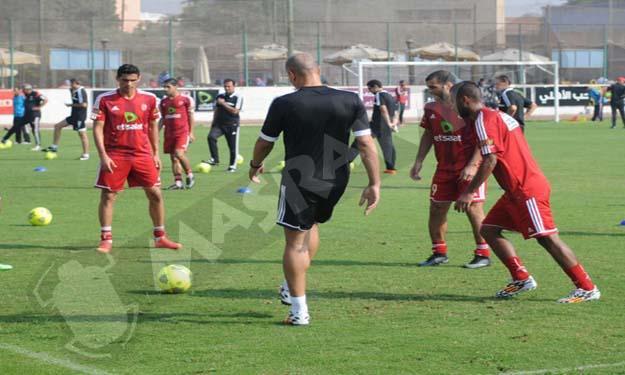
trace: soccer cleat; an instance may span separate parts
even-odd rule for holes
[[[44,148],[40,150],[43,152],[56,152],[59,150],[56,148],[54,148],[50,146],[51,147]]]
[[[157,248],[162,248],[174,250],[178,250],[182,248],[182,244],[172,241],[165,236],[164,236],[154,240],[154,247]]]
[[[496,293],[496,298],[510,298],[520,293],[533,290],[537,288],[537,284],[533,277],[529,276],[527,280],[513,280],[509,283],[502,289]]]
[[[32,143],[29,141],[25,141],[20,144],[26,145],[30,145]]]
[[[592,290],[588,291],[580,288],[574,290],[570,293],[568,297],[562,298],[557,301],[559,303],[578,303],[587,302],[595,300],[599,300],[601,296],[601,293],[596,286]]]
[[[227,172],[232,173],[236,172],[236,168],[234,167],[228,167]]]
[[[191,189],[195,184],[195,180],[194,176],[187,176],[186,179],[186,187],[187,189]]]
[[[90,156],[89,154],[82,154],[79,158],[79,160],[84,161],[85,161],[89,160]]]
[[[397,174],[397,170],[395,169],[388,169],[384,170],[384,173],[387,174],[393,175]]]
[[[293,303],[291,301],[290,292],[288,286],[286,282],[282,282],[284,283],[280,285],[279,292],[279,297],[282,304],[285,305],[289,306]]]
[[[0,271],[5,271],[13,269],[13,266],[6,264],[0,264]]]
[[[184,187],[180,185],[178,185],[174,183],[175,184],[173,184],[166,188],[166,190],[184,190]]]
[[[208,164],[212,166],[219,165],[219,161],[217,161],[213,158],[211,158],[207,160],[203,160],[200,162]]]
[[[467,263],[463,266],[464,268],[473,269],[481,268],[486,267],[491,265],[491,262],[490,257],[486,257],[478,255],[475,255],[473,259],[468,263]]]
[[[41,151],[41,147],[38,145],[37,145],[30,150],[32,151]]]
[[[419,267],[430,266],[439,266],[437,265],[448,263],[449,260],[447,256],[443,254],[438,253],[434,253],[424,261],[419,263],[418,264]]]
[[[308,313],[297,313],[289,312],[289,315],[283,320],[283,324],[287,325],[298,326],[305,326],[310,324],[310,317]]]
[[[101,253],[105,254],[110,253],[110,252],[112,249],[112,239],[102,239],[100,242],[100,243],[96,250]]]

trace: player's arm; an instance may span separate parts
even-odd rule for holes
[[[44,106],[48,103],[48,98],[46,96],[42,95],[40,96],[41,100],[40,98],[40,104],[39,106],[40,108]]]
[[[237,96],[237,101],[234,106],[231,106],[228,102],[224,101],[222,101],[220,105],[228,112],[235,115],[239,114],[242,104],[242,97]]]
[[[476,146],[471,158],[461,172],[459,180],[471,181],[477,173],[478,168],[480,164],[481,157],[481,153],[480,148]]]
[[[100,120],[94,120],[93,131],[94,142],[99,156],[102,169],[110,173],[114,171],[112,170],[117,167],[113,160],[109,157],[104,146],[104,136],[103,131],[104,125],[104,121]]]
[[[513,104],[511,104],[508,108],[507,112],[510,116],[514,116],[518,109],[517,105]]]
[[[391,128],[393,127],[393,123],[391,118],[390,117],[388,109],[386,105],[385,104],[381,104],[383,105],[380,105],[380,111],[382,115],[383,120],[386,122],[387,126],[388,126]]]
[[[472,201],[474,192],[485,182],[493,171],[497,163],[497,155],[490,153],[483,156],[481,165],[478,169],[476,174],[463,194],[459,198],[454,205],[454,209],[459,212],[466,212]]]
[[[78,99],[78,103],[74,103],[70,106],[77,108],[86,108],[88,107],[87,100],[87,95],[85,90],[81,89],[79,92]]]
[[[368,215],[371,211],[377,207],[379,201],[380,195],[379,158],[378,160],[377,150],[373,139],[370,134],[358,136],[356,137],[357,143],[363,165],[364,165],[368,175],[369,183],[367,187],[363,190],[359,204],[361,206],[366,203],[365,215]]]
[[[189,136],[192,143],[195,139],[194,130],[195,122],[194,115],[195,105],[194,100],[190,97],[189,96],[188,102],[188,106],[187,110],[188,116]]]
[[[155,164],[157,168],[160,168],[161,164],[159,153],[159,121],[161,118],[160,114],[157,103],[152,107],[151,115],[148,127],[148,135],[149,141],[151,145],[152,151],[152,156]]]
[[[431,132],[429,129],[425,128],[422,136],[420,142],[415,162],[410,172],[410,176],[413,180],[417,181],[421,180],[421,176],[419,174],[422,168],[423,163],[433,144],[433,137]]]
[[[255,145],[254,148],[252,160],[250,160],[250,169],[248,174],[251,181],[257,183],[261,182],[258,176],[264,171],[263,165],[264,161],[273,149],[274,145],[283,129],[283,115],[286,110],[280,100],[279,98],[273,101],[270,107],[266,118]]]
[[[253,158],[250,162],[250,166],[249,175],[250,180],[256,183],[260,182],[258,175],[264,171],[263,165],[266,158],[271,152],[273,149],[275,141],[273,142],[262,138],[258,138],[254,148],[253,154]]]
[[[526,108],[525,117],[527,118],[531,116],[538,107],[536,103],[526,98],[525,97],[524,107]]]

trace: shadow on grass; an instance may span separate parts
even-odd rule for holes
[[[354,261],[350,260],[313,260],[313,266],[364,266],[387,267],[416,267],[416,263],[385,262]],[[282,265],[282,259],[270,260],[246,259],[218,259],[214,260],[200,259],[192,259],[191,263],[210,263],[218,265],[219,264],[275,264]],[[140,260],[139,263],[162,263],[162,261]]]
[[[559,234],[563,236],[579,236],[600,237],[625,237],[625,233],[603,233],[595,232],[573,231],[560,231]]]
[[[428,190],[428,192],[431,188],[428,184],[423,185],[418,185],[412,186],[408,185],[402,186],[396,186],[383,184],[381,189],[384,190]],[[347,189],[353,189],[362,190],[367,187],[366,186],[354,185],[349,185]]]
[[[31,244],[0,244],[0,250],[32,249],[57,250],[80,251],[95,251],[97,243],[93,243],[86,246],[76,246],[72,245],[58,246],[41,245]],[[146,246],[125,246],[119,248],[123,249],[146,249]]]

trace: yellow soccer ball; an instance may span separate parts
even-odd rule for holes
[[[210,164],[201,162],[203,163],[201,163],[197,164],[194,169],[195,169],[195,171],[200,173],[204,173],[206,174],[211,172],[212,167]]]
[[[52,160],[57,158],[58,156],[56,152],[54,152],[48,151],[47,153],[46,151],[44,158],[47,160]]]
[[[28,219],[31,225],[36,226],[45,226],[51,223],[53,217],[51,213],[47,208],[42,207],[38,207],[33,209],[29,212]]]
[[[239,154],[238,156],[237,154],[236,161],[237,165],[241,165],[243,164],[245,160],[243,156]]]
[[[189,290],[192,285],[192,272],[187,268],[183,266],[173,264],[175,265],[167,265],[161,269],[158,275],[158,285],[161,290],[166,293],[183,293]]]

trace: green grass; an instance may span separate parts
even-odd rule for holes
[[[0,193],[4,201],[0,221],[0,262],[14,265],[14,270],[0,273],[0,374],[118,373],[123,374],[288,374],[362,373],[479,374],[545,369],[568,369],[578,366],[612,364],[625,361],[623,305],[625,228],[617,225],[625,216],[624,184],[625,132],[587,123],[530,123],[527,135],[535,155],[551,182],[554,215],[564,240],[573,248],[604,293],[599,303],[565,306],[554,303],[573,287],[562,271],[534,241],[523,241],[518,234],[509,235],[539,284],[539,289],[512,301],[495,301],[492,296],[509,278],[500,262],[485,270],[466,270],[459,267],[471,257],[472,243],[468,221],[460,214],[450,212],[448,241],[451,259],[448,265],[423,270],[415,265],[431,252],[427,232],[428,182],[413,183],[406,175],[417,149],[418,133],[416,125],[402,130],[397,137],[400,174],[384,178],[381,204],[371,217],[364,217],[356,202],[367,177],[361,165],[356,168],[348,189],[331,222],[321,227],[321,248],[309,274],[309,304],[313,323],[306,329],[278,325],[288,310],[276,299],[281,276],[282,230],[272,225],[277,202],[276,173],[265,175],[266,185],[247,196],[237,195],[236,188],[247,185],[246,168],[233,175],[218,169],[200,177],[193,191],[164,191],[168,231],[194,251],[180,254],[148,248],[151,231],[146,201],[141,190],[127,190],[118,197],[113,228],[115,237],[113,257],[108,259],[93,251],[100,233],[96,213],[98,190],[92,188],[98,161],[78,162],[79,144],[73,132],[64,132],[59,160],[47,161],[24,145],[0,152]],[[192,291],[184,295],[162,295],[154,291],[153,273],[165,262],[188,264],[195,275]],[[54,221],[48,227],[30,227],[26,219],[29,209],[43,205],[54,213]],[[242,152],[248,161],[258,127],[244,127],[242,134]],[[206,157],[205,129],[197,130],[199,141],[190,148],[194,163]],[[584,370],[589,373],[625,373],[625,365]],[[502,191],[491,181],[487,205],[492,205]],[[103,357],[91,358],[66,348],[73,339],[82,352]],[[423,174],[429,180],[434,167],[432,154]],[[275,150],[269,165],[276,165],[282,154],[282,146]],[[166,158],[163,183],[172,181]],[[49,168],[45,173],[32,172],[39,165]],[[49,144],[51,133],[44,131],[44,144]]]

